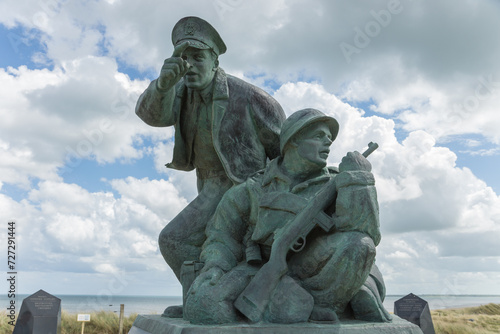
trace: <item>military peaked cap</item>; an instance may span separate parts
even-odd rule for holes
[[[190,46],[201,49],[211,49],[218,55],[225,53],[227,49],[225,44],[220,36],[213,26],[201,18],[190,16],[192,17],[186,17],[177,22],[172,31],[172,40],[174,47],[186,41],[190,41]]]

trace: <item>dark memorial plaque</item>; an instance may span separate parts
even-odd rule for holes
[[[24,299],[19,314],[13,334],[56,334],[60,333],[61,313],[61,300],[40,289],[38,292]]]
[[[415,324],[419,326],[422,330],[424,334],[435,334],[429,307],[427,301],[411,293],[406,296],[394,302],[394,314]]]

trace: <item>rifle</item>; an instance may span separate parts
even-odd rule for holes
[[[270,297],[281,279],[285,275],[288,270],[286,259],[289,250],[299,252],[305,247],[307,235],[317,226],[321,227],[327,233],[333,228],[335,224],[331,216],[327,215],[324,211],[334,200],[336,196],[336,186],[335,179],[331,178],[321,189],[314,198],[306,206],[292,221],[276,231],[272,247],[269,261],[263,265],[234,303],[234,306],[252,322],[256,322],[260,321],[269,302]],[[378,148],[378,144],[370,142],[366,151],[362,154],[365,158]]]

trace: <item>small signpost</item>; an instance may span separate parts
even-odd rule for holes
[[[78,322],[82,322],[82,329],[81,334],[84,334],[84,330],[85,322],[90,322],[90,314],[78,314],[77,316],[77,320]]]
[[[123,334],[123,328],[124,312],[124,304],[120,304],[120,308],[119,325],[119,334]]]

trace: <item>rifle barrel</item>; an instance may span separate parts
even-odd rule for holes
[[[377,143],[371,142],[368,145],[368,149],[364,152],[362,154],[366,159],[372,152],[376,150],[379,146]]]

